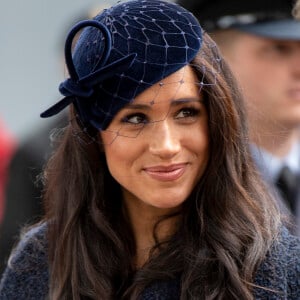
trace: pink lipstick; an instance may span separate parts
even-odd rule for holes
[[[177,164],[166,166],[157,166],[146,168],[144,170],[150,177],[156,180],[163,181],[174,181],[181,177],[185,171],[186,169],[186,165],[185,163],[183,164]]]

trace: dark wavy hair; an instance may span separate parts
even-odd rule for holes
[[[108,170],[104,153],[96,142],[86,144],[74,137],[72,125],[68,125],[58,140],[58,148],[45,169],[45,194],[46,220],[48,224],[50,279],[49,299],[138,299],[144,289],[156,281],[180,280],[180,299],[253,299],[254,279],[255,271],[264,258],[278,232],[280,221],[279,213],[254,167],[249,152],[247,128],[243,99],[235,81],[225,62],[221,61],[221,69],[214,74],[208,71],[202,74],[203,66],[207,69],[213,69],[216,64],[215,57],[219,57],[218,48],[208,46],[214,44],[208,35],[204,34],[203,47],[192,63],[198,78],[214,85],[204,85],[202,91],[208,113],[210,148],[210,155],[206,170],[189,197],[184,203],[176,229],[173,235],[166,240],[158,241],[154,227],[153,234],[157,242],[153,248],[148,261],[144,266],[136,270],[132,264],[136,253],[134,236],[126,214],[122,208],[122,198],[120,186],[112,177]]]

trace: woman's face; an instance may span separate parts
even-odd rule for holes
[[[198,79],[190,66],[186,66],[138,95],[129,105],[119,111],[106,130],[100,133],[103,143],[108,167],[112,175],[121,186],[123,192],[124,200],[128,205],[143,208],[149,207],[169,210],[179,207],[188,197],[203,173],[207,163],[209,154],[209,140],[208,135],[207,112],[202,100],[201,94],[195,83]]]

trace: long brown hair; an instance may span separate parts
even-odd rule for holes
[[[202,89],[209,117],[210,145],[210,158],[205,172],[197,185],[184,204],[177,230],[168,240],[156,245],[148,262],[140,270],[135,270],[132,263],[135,252],[134,238],[130,225],[122,208],[122,199],[119,186],[111,176],[107,168],[104,154],[97,143],[83,143],[75,137],[70,124],[59,140],[59,147],[49,162],[45,172],[46,183],[45,188],[46,218],[49,230],[50,299],[137,299],[143,290],[156,280],[167,281],[176,278],[180,281],[180,299],[253,299],[253,284],[255,271],[264,258],[277,233],[279,224],[279,214],[255,170],[249,153],[247,127],[242,97],[232,75],[225,62],[218,64],[221,68],[215,70],[215,57],[219,56],[218,51],[209,37],[205,33],[202,49],[193,62],[195,72],[207,83]],[[207,69],[215,71],[202,74],[203,66]]]

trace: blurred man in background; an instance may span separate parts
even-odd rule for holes
[[[275,195],[281,210],[290,216],[292,221],[296,226],[291,228],[295,234],[300,235],[300,147],[299,136],[300,114],[300,23],[292,18],[293,1],[289,0],[227,0],[178,0],[177,2],[191,11],[199,20],[204,29],[213,37],[238,80],[245,96],[248,115],[253,156],[262,175],[270,186]]]

